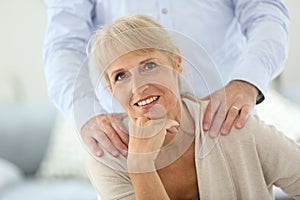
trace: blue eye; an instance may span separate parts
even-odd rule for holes
[[[146,70],[151,70],[157,67],[158,65],[154,62],[147,62],[149,63],[145,63],[143,67],[143,70],[148,71]]]
[[[115,82],[124,80],[125,79],[129,77],[130,76],[129,72],[122,72],[118,73],[115,77]]]

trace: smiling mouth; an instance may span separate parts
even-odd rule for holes
[[[150,104],[158,100],[159,98],[159,96],[153,96],[146,99],[142,100],[141,100],[138,102],[133,105],[140,106],[145,106]]]

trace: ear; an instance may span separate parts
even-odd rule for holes
[[[176,70],[180,73],[182,73],[183,69],[182,62],[182,56],[180,52],[179,48],[176,48],[175,53],[174,51],[175,62],[175,66]]]

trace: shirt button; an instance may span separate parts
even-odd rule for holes
[[[162,11],[163,14],[167,14],[168,12],[169,11],[165,8],[163,8]]]

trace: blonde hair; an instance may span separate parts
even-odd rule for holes
[[[146,54],[155,50],[161,51],[165,53],[169,57],[172,62],[176,60],[175,53],[177,49],[167,31],[157,22],[152,18],[146,15],[138,14],[118,18],[113,24],[101,28],[96,31],[93,38],[94,41],[91,51],[92,54],[97,66],[100,70],[104,70],[114,61],[121,56],[125,54],[133,51],[139,54]]]

